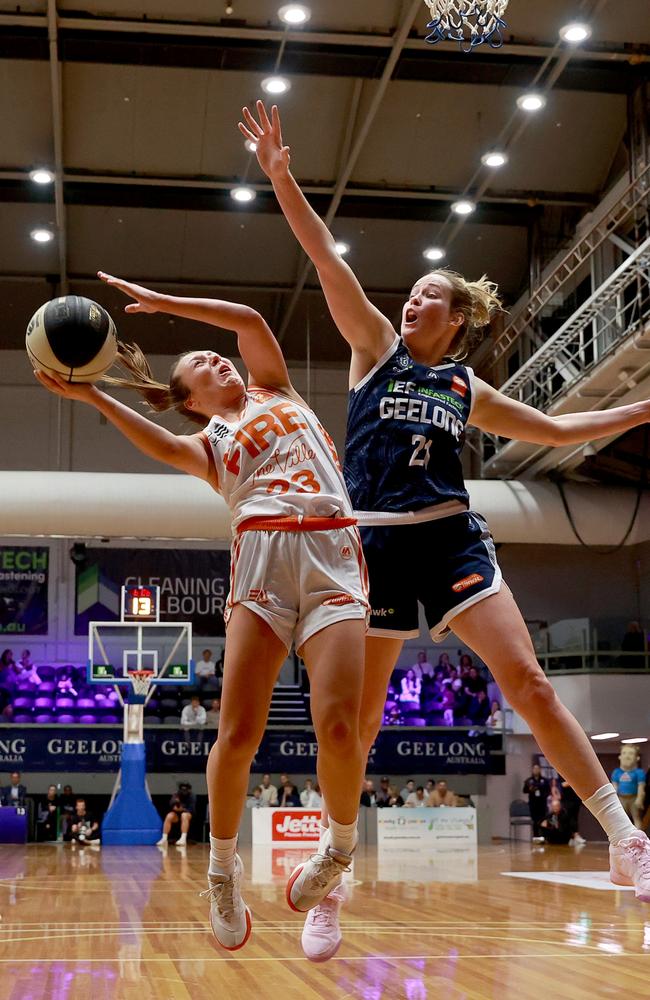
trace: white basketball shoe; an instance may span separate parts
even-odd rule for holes
[[[301,938],[301,943],[304,954],[312,962],[318,963],[327,961],[336,954],[342,942],[342,936],[339,919],[341,906],[347,899],[347,892],[343,882],[328,894],[323,900],[309,911],[305,921]]]
[[[312,855],[308,861],[298,866],[293,872],[288,881],[286,893],[287,902],[291,909],[297,912],[306,912],[321,903],[333,889],[340,885],[344,872],[350,871],[352,856],[335,851],[332,847],[326,847],[323,852]]]
[[[232,875],[226,875],[208,873],[209,888],[199,895],[210,900],[210,923],[215,939],[225,950],[234,951],[243,947],[250,937],[252,926],[250,910],[242,900],[240,888],[244,870],[241,858],[236,854],[234,871]]]

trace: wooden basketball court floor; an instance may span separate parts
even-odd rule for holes
[[[200,845],[160,852],[157,848],[75,848],[68,845],[0,846],[0,997],[4,1000],[313,1000],[317,998],[376,1000],[516,1000],[574,1000],[601,997],[650,997],[650,906],[636,903],[633,891],[610,888],[606,876],[606,845],[589,845],[580,851],[507,843],[478,848],[478,853],[448,851],[440,855],[380,854],[372,847],[359,852],[348,887],[350,899],[343,916],[345,940],[337,956],[325,965],[310,964],[299,949],[302,918],[288,909],[284,897],[285,878],[305,851],[244,850],[246,897],[254,918],[253,936],[243,951],[230,955],[214,946],[207,922],[207,905],[197,894],[204,887],[208,848]]]

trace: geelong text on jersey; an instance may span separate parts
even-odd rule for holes
[[[423,399],[413,399],[406,397],[394,397],[386,396],[381,399],[379,409],[381,419],[385,420],[389,419],[429,424],[448,431],[453,434],[456,440],[460,440],[464,429],[463,423],[445,408],[439,405],[432,405],[431,401]]]

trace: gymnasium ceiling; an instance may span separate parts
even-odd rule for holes
[[[92,278],[98,268],[180,292],[237,298],[260,309],[281,337],[291,361],[304,362],[309,347],[312,363],[343,365],[347,353],[332,326],[311,272],[303,289],[304,263],[253,155],[247,152],[236,126],[242,105],[262,96],[260,81],[277,67],[293,85],[278,101],[295,174],[322,216],[341,194],[331,228],[350,247],[348,259],[378,306],[394,319],[412,281],[428,267],[422,250],[437,243],[448,246],[447,263],[473,277],[487,270],[512,303],[527,289],[530,227],[538,221],[543,255],[549,257],[626,167],[626,99],[650,70],[650,19],[647,1],[511,0],[505,46],[463,54],[454,44],[426,45],[427,9],[408,0],[305,0],[313,15],[306,27],[286,32],[277,14],[282,0],[233,0],[230,15],[223,0],[65,0],[56,4],[59,64],[50,62],[47,1],[0,2],[0,300],[3,318],[0,347],[20,348],[28,316],[66,280],[69,290],[97,298],[117,314],[119,300]],[[119,324],[123,338],[137,337],[147,351],[169,354],[198,345],[196,327],[155,317],[141,320],[123,317]],[[556,78],[543,111],[529,118],[514,103],[543,68]],[[505,168],[487,173],[479,159],[505,129],[520,130]],[[592,22],[593,38],[575,50],[557,44],[558,29],[577,13]],[[53,186],[38,188],[27,176],[32,167],[62,167],[64,205],[57,218]],[[458,226],[449,206],[463,191],[471,193],[488,182],[475,214]],[[256,187],[256,201],[244,208],[230,199],[230,188],[244,180]],[[28,234],[38,226],[51,227],[57,238],[48,245],[36,245]],[[397,61],[390,80],[381,79],[392,53]],[[349,158],[366,127],[367,135],[353,164]]]

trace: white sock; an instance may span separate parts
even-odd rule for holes
[[[324,826],[321,819],[320,828],[320,834],[318,846],[318,853],[323,854],[326,850],[330,843],[329,836],[330,838],[329,828],[328,826]]]
[[[621,840],[634,835],[643,835],[633,824],[623,808],[613,785],[609,783],[599,788],[592,796],[585,800],[583,804],[587,807],[601,825],[606,833],[611,844],[615,845]]]
[[[186,833],[182,833],[177,842],[177,846],[185,846],[187,843],[187,835]]]
[[[219,839],[210,835],[210,855],[209,874],[225,874],[229,875],[234,872],[237,840],[237,837],[223,839]]]
[[[351,824],[341,824],[337,822],[329,816],[329,829],[331,838],[329,846],[335,851],[347,855],[351,855],[357,845],[358,837],[358,821],[356,820]]]

